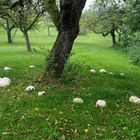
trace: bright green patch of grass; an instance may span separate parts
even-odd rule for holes
[[[13,45],[7,45],[6,40],[6,35],[4,31],[0,30],[1,37],[0,44],[0,77],[8,76],[12,82],[11,86],[5,89],[0,89],[0,138],[9,140],[10,139],[43,139],[54,140],[65,136],[66,140],[78,140],[115,139],[113,140],[122,139],[140,139],[140,105],[134,105],[129,102],[129,97],[132,95],[140,96],[140,68],[131,64],[129,59],[126,55],[116,51],[111,46],[111,41],[110,37],[106,38],[92,33],[85,36],[80,36],[76,39],[72,53],[68,63],[65,69],[64,75],[58,84],[44,86],[39,83],[39,80],[42,75],[44,68],[44,63],[45,56],[41,54],[44,51],[51,48],[56,37],[56,33],[53,29],[53,33],[51,37],[47,37],[47,31],[45,30],[34,31],[30,33],[32,48],[35,48],[39,52],[27,53],[23,36],[18,30]],[[92,67],[98,71],[102,68],[115,73],[114,77],[109,74],[102,76],[98,73],[95,75],[88,72]],[[107,103],[107,108],[103,109],[96,108],[95,104],[98,99],[104,99]],[[84,104],[78,105],[73,103],[72,101],[74,97],[80,97],[84,100]],[[25,88],[32,83],[36,88],[35,92],[29,93],[25,92]],[[38,91],[41,91],[46,90],[46,95],[42,97],[37,96]],[[10,66],[12,70],[8,72],[3,71],[3,66]],[[37,67],[33,69],[28,68],[32,64]],[[122,72],[126,73],[124,77],[118,76]]]

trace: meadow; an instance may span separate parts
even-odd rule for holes
[[[0,28],[0,77],[9,77],[12,82],[10,87],[6,88],[0,88],[0,139],[7,140],[17,140],[21,139],[29,140],[33,139],[38,140],[96,140],[100,139],[107,140],[140,140],[140,105],[133,104],[129,102],[130,96],[135,95],[140,97],[140,68],[132,64],[131,61],[127,55],[121,52],[114,50],[112,47],[111,37],[103,37],[92,32],[84,36],[80,36],[76,39],[71,56],[65,68],[64,74],[59,83],[44,85],[39,83],[44,71],[46,55],[51,48],[56,37],[56,33],[55,29],[52,29],[52,35],[48,38],[46,29],[41,29],[33,31],[29,33],[32,48],[36,51],[29,53],[26,49],[23,34],[18,31],[11,46],[7,44],[6,32]],[[95,107],[95,104],[98,99],[104,99],[107,103],[107,107],[102,109]],[[84,100],[84,104],[74,104],[72,98],[79,97]],[[26,87],[30,85],[35,85],[36,90],[31,93],[25,91]],[[110,75],[108,72],[106,75],[102,75],[98,72],[101,68],[108,70],[106,71],[115,73],[115,75]],[[36,96],[38,92],[43,90],[47,91],[46,92],[45,96],[40,97]],[[6,66],[12,67],[12,71],[5,71],[2,69]],[[97,74],[89,73],[92,68],[96,70]],[[35,68],[29,68],[30,65],[35,65]],[[123,72],[126,76],[119,76]]]

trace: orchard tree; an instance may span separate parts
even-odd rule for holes
[[[56,0],[46,0],[47,11],[49,14],[52,20],[58,31],[57,39],[56,40],[51,51],[50,52],[48,59],[47,57],[46,65],[45,74],[44,72],[43,80],[45,80],[46,81],[49,77],[49,79],[58,80],[61,76],[63,72],[65,64],[66,64],[67,60],[70,55],[74,41],[78,35],[79,33],[79,23],[83,8],[84,8],[86,1],[87,0],[58,0],[56,3]]]
[[[95,33],[102,34],[104,37],[108,35],[111,35],[112,39],[112,42],[114,46],[116,43],[116,33],[120,34],[119,30],[120,26],[122,26],[124,10],[124,2],[121,0],[98,0],[92,5],[90,10],[93,14],[91,22],[89,22],[91,28]]]
[[[120,38],[120,42],[122,45],[122,47],[126,48],[134,46],[134,44],[138,43],[138,44],[140,43],[139,39],[140,33],[140,2],[137,0],[128,0],[126,4],[124,18],[123,27],[122,25],[121,32],[122,32]]]
[[[85,35],[89,30],[90,32],[89,24],[90,20],[94,20],[90,18],[92,17],[90,16],[92,16],[90,12],[88,11],[84,11],[82,14],[80,21],[80,33],[78,34],[83,35]]]
[[[48,36],[52,36],[51,35],[50,27],[51,28],[55,27],[54,24],[51,19],[49,14],[46,12],[45,13],[43,17],[43,20],[46,27],[47,25],[48,35]]]
[[[26,43],[27,49],[29,52],[32,51],[29,38],[28,32],[32,29],[33,29],[36,24],[41,16],[42,16],[45,11],[44,0],[30,0],[28,1],[24,0],[20,0],[15,2],[10,5],[10,9],[8,10],[7,15],[12,21],[20,30],[24,35]]]
[[[2,17],[4,18],[0,18],[0,26],[6,30],[7,34],[8,43],[11,44],[12,42],[12,33],[11,33],[14,28],[16,28],[16,25],[12,22],[10,18],[6,17]]]
[[[4,28],[7,32],[8,43],[12,43],[11,30],[16,27],[14,23],[10,20],[11,19],[7,17],[7,6],[11,4],[10,1],[6,0],[0,0],[0,26]]]
[[[93,31],[94,27],[95,29],[95,24],[98,19],[97,13],[96,15],[91,9],[89,9],[84,11],[83,11],[80,21],[80,26],[81,32],[84,32]],[[94,3],[90,6],[92,7]]]

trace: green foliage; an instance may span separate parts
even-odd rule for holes
[[[135,46],[130,47],[128,50],[128,52],[131,58],[133,63],[139,65],[140,67],[140,43],[136,45],[135,43]]]
[[[91,13],[88,11],[87,11],[83,13],[80,20],[80,33],[78,34],[83,35],[87,34],[87,32],[89,32],[91,28],[92,25],[90,24],[92,20],[93,21]]]
[[[17,2],[10,1],[11,3],[7,9],[9,9],[6,12],[8,17],[13,21],[16,25],[23,33],[27,32],[32,29],[33,29],[35,25],[39,22],[39,18],[41,17],[44,12],[46,7],[44,5],[44,0],[42,0],[32,1],[32,0],[27,2],[26,0],[21,0],[23,1],[19,1],[23,3],[21,4],[16,1]]]
[[[126,6],[125,8],[124,21],[122,27],[120,28],[121,32],[119,39],[119,46],[121,49],[129,54],[132,60],[132,62],[138,65],[140,65],[140,38],[139,40],[140,36],[140,23],[139,25],[140,21],[140,3],[136,1],[129,1]]]
[[[93,20],[89,23],[92,24],[92,30],[96,33],[102,34],[106,34],[106,35],[110,34],[112,30],[117,31],[121,24],[122,22],[123,5],[124,7],[123,3],[120,3],[123,1],[118,2],[113,0],[100,0],[96,2],[91,6],[90,11],[93,18]]]

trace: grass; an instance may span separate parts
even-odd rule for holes
[[[51,37],[47,37],[47,30],[32,31],[30,34],[32,48],[36,49],[38,52],[27,53],[25,45],[23,35],[18,31],[12,45],[7,45],[6,35],[4,31],[0,28],[0,77],[8,76],[12,82],[11,86],[4,89],[0,88],[0,139],[7,140],[11,139],[14,140],[24,139],[29,140],[33,139],[36,140],[41,139],[54,140],[58,139],[63,140],[65,136],[65,140],[97,140],[95,139],[114,140],[122,139],[131,140],[136,140],[140,139],[140,106],[129,103],[129,97],[132,95],[140,96],[140,68],[130,63],[130,61],[127,55],[116,51],[111,47],[111,38],[109,37],[105,38],[99,35],[91,33],[85,36],[80,36],[76,39],[71,56],[65,70],[63,77],[58,84],[44,86],[38,82],[43,73],[45,56],[42,53],[51,48],[56,36],[56,30],[51,31],[53,33]],[[114,77],[109,74],[102,76],[98,73],[95,75],[88,72],[92,67],[98,71],[102,68],[115,73]],[[96,108],[95,104],[98,99],[104,99],[107,103],[107,107],[103,109]],[[36,88],[35,92],[29,93],[25,92],[25,88],[32,83]],[[74,97],[80,97],[84,100],[84,104],[79,105],[72,102]],[[46,95],[42,97],[37,96],[38,91],[41,91],[46,90]],[[6,72],[3,70],[4,65],[12,67],[12,71]],[[36,65],[36,69],[30,69],[28,65]],[[122,72],[126,73],[124,77],[118,76]]]

